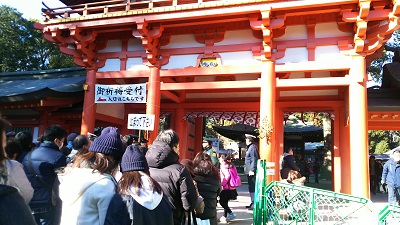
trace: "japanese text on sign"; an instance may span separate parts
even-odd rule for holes
[[[154,130],[154,125],[155,115],[141,114],[128,114],[128,129],[145,130]]]
[[[95,103],[146,103],[146,84],[141,84],[119,85],[107,85],[95,84]]]

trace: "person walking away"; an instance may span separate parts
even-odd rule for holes
[[[288,178],[288,174],[290,170],[300,171],[300,169],[296,164],[295,159],[293,153],[293,149],[291,148],[287,148],[285,151],[284,156],[282,162],[282,170],[280,171],[282,180],[283,179],[287,179]]]
[[[370,190],[375,196],[376,194],[376,190],[378,185],[377,184],[377,179],[379,170],[379,166],[378,166],[376,161],[375,160],[375,156],[373,155],[372,154],[369,158],[369,165],[370,183]]]
[[[199,152],[195,157],[193,161],[194,169],[194,179],[197,184],[198,190],[200,194],[204,199],[205,206],[203,213],[196,213],[196,217],[202,220],[209,220],[210,225],[217,225],[217,198],[221,190],[221,185],[219,176],[219,172],[217,168],[211,160],[211,156],[204,152]]]
[[[70,225],[74,224],[85,225],[91,225],[104,224],[105,218],[109,204],[116,191],[116,187],[117,183],[112,175],[115,169],[118,165],[124,152],[121,136],[116,127],[106,127],[90,146],[88,153],[76,155],[73,160],[72,167],[64,177],[60,187],[60,196],[63,202],[63,209],[61,221],[61,225]]]
[[[245,169],[244,171],[247,176],[248,182],[248,188],[251,200],[251,204],[245,207],[249,209],[249,210],[253,210],[254,206],[255,181],[256,177],[256,172],[257,162],[260,158],[258,151],[258,149],[254,142],[255,142],[256,137],[252,135],[246,133],[245,137],[247,148],[245,159]]]
[[[387,185],[388,197],[388,202],[389,204],[399,206],[400,200],[400,150],[397,150],[392,153],[391,157],[385,164],[383,168],[382,176],[382,180],[381,183]]]
[[[182,225],[182,222],[186,220],[185,215],[185,211],[188,212],[192,211],[196,205],[198,197],[192,178],[188,170],[183,165],[179,163],[179,137],[174,131],[169,129],[159,133],[155,140],[149,148],[145,156],[149,165],[151,177],[159,183],[172,206],[173,210],[174,222],[175,225]]]
[[[34,215],[37,225],[50,225],[57,224],[61,216],[61,202],[59,198],[59,181],[56,172],[58,169],[66,166],[66,157],[60,152],[60,148],[62,148],[67,133],[65,129],[58,125],[49,125],[46,129],[43,136],[43,141],[39,147],[27,154],[23,161],[23,168],[34,190],[33,197],[29,204]]]
[[[104,225],[159,225],[161,220],[163,225],[173,225],[173,218],[172,207],[164,195],[161,187],[154,179],[150,177],[149,168],[145,156],[140,150],[138,146],[130,145],[127,148],[122,158],[121,167],[122,176],[118,184],[118,193],[114,195],[109,205]]]
[[[321,166],[318,159],[316,158],[313,166],[313,170],[315,178],[315,183],[319,183],[319,175],[321,170]]]
[[[227,155],[222,155],[219,157],[220,165],[220,177],[222,189],[220,196],[219,202],[221,206],[224,210],[224,215],[220,218],[220,222],[225,223],[230,221],[234,219],[236,216],[232,211],[228,204],[230,200],[234,200],[237,199],[237,194],[236,187],[231,186],[229,182],[231,178],[231,176],[229,170],[233,168],[234,166],[226,156]]]
[[[219,165],[218,166],[218,161],[217,154],[213,148],[212,143],[214,143],[210,140],[203,140],[203,145],[202,143],[203,149],[203,151],[208,154],[211,158],[213,164],[218,167]]]
[[[302,155],[299,155],[298,161],[296,162],[298,162],[298,166],[300,169],[300,171],[299,171],[301,175],[306,177],[306,181],[308,184],[309,180],[309,176],[310,176],[308,163],[306,161],[303,157]]]

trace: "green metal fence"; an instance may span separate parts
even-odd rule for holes
[[[378,217],[379,217],[379,225],[396,225],[400,224],[400,208],[399,206],[387,205],[386,207],[381,210]]]
[[[266,173],[266,162],[259,159],[256,183],[254,218],[254,225],[277,224],[300,224],[304,225],[325,224],[331,225],[348,224],[360,225],[361,224],[377,224],[378,214],[375,210],[372,202],[368,199],[348,195],[319,189],[273,181],[267,185],[265,177]]]

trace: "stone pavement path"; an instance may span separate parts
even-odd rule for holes
[[[239,195],[237,200],[229,202],[229,206],[233,212],[234,213],[236,214],[236,218],[233,220],[229,222],[223,223],[224,222],[219,222],[219,224],[243,225],[251,225],[253,221],[253,211],[246,209],[245,205],[246,206],[250,204],[250,199],[248,191],[248,187],[247,184],[242,184],[241,186],[237,188],[238,195]],[[217,207],[217,211],[218,219],[222,216],[223,216],[223,209],[218,203]]]

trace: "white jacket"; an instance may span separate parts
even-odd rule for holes
[[[62,211],[61,225],[103,225],[110,201],[116,192],[116,184],[115,180],[111,175],[105,174],[101,174],[97,172],[93,172],[93,169],[83,168],[73,168],[68,174],[63,177],[63,181],[60,185],[60,197],[63,202]]]
[[[8,159],[7,158],[6,163],[7,170],[8,176],[7,185],[12,186],[19,190],[20,193],[24,199],[27,204],[30,202],[33,196],[34,190],[31,185],[23,169],[22,164],[17,161]]]

